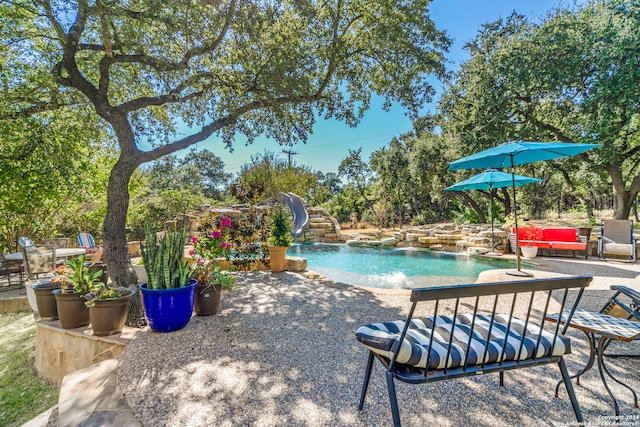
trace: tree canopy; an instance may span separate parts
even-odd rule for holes
[[[0,118],[7,119],[65,105],[91,105],[99,119],[108,125],[121,153],[110,174],[104,230],[106,260],[111,278],[120,285],[135,283],[126,244],[126,220],[129,198],[127,185],[136,167],[218,134],[230,148],[236,135],[243,134],[249,142],[263,134],[285,144],[306,139],[317,117],[336,118],[354,126],[368,108],[372,94],[379,94],[389,103],[400,102],[413,117],[434,92],[426,80],[429,74],[444,76],[443,55],[450,42],[428,17],[428,1],[335,0],[330,2],[307,1],[242,1],[198,2],[137,0],[121,1],[12,0],[1,4],[0,14],[6,17],[2,25],[3,70],[10,70],[3,82],[5,91]],[[140,150],[143,135],[155,146],[148,151]],[[177,130],[182,121],[194,129],[185,135]]]
[[[82,117],[67,110],[57,110],[44,117],[24,117],[9,121],[0,121],[0,208],[0,249],[13,251],[17,249],[17,237],[28,236],[34,239],[73,234],[83,231],[89,231],[100,237],[100,226],[103,220],[106,203],[105,193],[108,175],[102,166],[111,164],[115,160],[113,149],[99,140],[100,130],[87,125]]]
[[[554,168],[563,176],[574,193],[583,200],[593,196],[592,189],[606,179],[612,187],[616,201],[614,212],[615,218],[627,218],[640,188],[640,132],[638,110],[640,102],[640,59],[636,53],[640,47],[640,3],[629,0],[590,1],[585,7],[570,9],[557,9],[536,25],[519,14],[485,25],[475,39],[466,45],[471,57],[461,67],[441,104],[445,130],[464,142],[460,147],[460,155],[466,155],[511,140],[565,141],[604,144],[601,149],[579,156],[580,161],[546,162],[541,168]]]

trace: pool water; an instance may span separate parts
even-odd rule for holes
[[[288,250],[287,255],[307,258],[308,268],[334,281],[357,286],[398,289],[470,283],[474,283],[480,273],[487,270],[510,268],[513,263],[505,260],[490,260],[458,254],[428,251],[411,248],[395,249],[387,249],[360,247],[332,244],[295,244]]]

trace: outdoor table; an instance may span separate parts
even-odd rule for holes
[[[60,248],[55,250],[56,258],[68,258],[84,254],[86,253],[86,249],[82,248]],[[5,254],[4,256],[6,260],[18,261],[22,261],[23,257],[22,252],[18,252],[14,253]]]
[[[614,376],[608,369],[605,363],[605,356],[604,351],[612,340],[624,342],[630,342],[640,337],[640,322],[632,321],[601,313],[577,309],[569,325],[571,327],[583,331],[588,337],[590,348],[589,358],[585,367],[570,378],[577,378],[579,384],[579,377],[592,368],[596,359],[600,377],[605,388],[612,400],[616,418],[619,418],[619,409],[617,401],[607,383],[605,373],[613,380],[631,391],[634,399],[634,407],[638,409],[638,401],[636,393],[632,388]],[[545,318],[550,321],[558,322],[558,313]],[[556,387],[555,393],[557,398],[560,381]]]

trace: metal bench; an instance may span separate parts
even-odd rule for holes
[[[375,358],[386,368],[386,378],[394,426],[401,426],[394,380],[414,384],[427,383],[488,373],[499,372],[500,385],[504,385],[503,376],[504,371],[554,363],[558,365],[578,423],[583,423],[582,415],[572,387],[563,357],[571,352],[569,339],[563,335],[585,288],[591,281],[591,277],[570,277],[413,289],[410,298],[412,303],[407,319],[375,323],[360,327],[356,332],[356,338],[369,349],[369,354],[358,408],[362,411]],[[566,314],[564,328],[558,323],[544,321],[549,309],[557,310],[552,301]],[[424,318],[414,317],[417,304],[430,301],[433,308],[431,316]],[[576,298],[569,304],[569,290],[576,290]]]

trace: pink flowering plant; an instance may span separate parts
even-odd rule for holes
[[[219,265],[218,258],[229,258],[232,245],[228,241],[229,233],[232,227],[232,222],[230,218],[226,217],[219,218],[206,222],[198,229],[202,234],[199,236],[193,236],[191,240],[194,247],[189,253],[195,260],[193,267],[192,277],[196,278],[202,285],[210,285],[221,284],[223,289],[232,290],[235,285],[236,278],[227,271],[223,270]]]
[[[190,253],[195,259],[214,260],[221,257],[228,258],[232,247],[231,243],[227,242],[228,234],[232,226],[231,218],[226,217],[221,217],[213,230],[207,230],[206,223],[201,232],[204,234],[200,236],[192,236],[192,242],[194,248]]]

